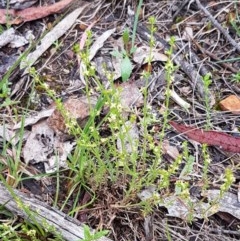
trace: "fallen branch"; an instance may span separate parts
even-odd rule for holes
[[[68,216],[62,212],[56,209],[51,207],[45,203],[44,203],[17,190],[14,190],[14,192],[18,200],[18,201],[14,200],[17,199],[13,197],[4,184],[0,181],[0,205],[4,205],[7,209],[21,217],[33,223],[34,223],[35,219],[41,226],[42,223],[46,224],[55,228],[57,232],[61,234],[64,239],[68,241],[75,241],[79,240],[84,239],[83,224],[76,220]],[[105,237],[103,237],[98,240],[101,241],[112,241]],[[25,209],[29,210],[31,215],[27,212],[23,210],[24,208],[19,207],[25,207]]]

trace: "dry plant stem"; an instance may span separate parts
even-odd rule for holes
[[[32,215],[34,215],[35,220],[41,225],[43,223],[53,226],[57,232],[62,234],[63,238],[68,241],[75,241],[79,240],[84,239],[84,233],[82,224],[78,221],[55,209],[47,205],[47,204],[27,195],[17,190],[14,190],[15,195],[21,200],[22,204],[30,210]],[[31,222],[31,217],[20,208],[19,202],[16,202],[15,200],[2,182],[0,182],[0,205],[2,205],[15,214]],[[111,240],[103,236],[99,241],[111,241]]]
[[[220,31],[231,44],[232,46],[236,48],[239,53],[240,53],[240,45],[233,39],[232,38],[227,32],[216,20],[206,8],[201,4],[199,0],[195,0],[198,6],[198,8],[202,10],[210,20],[215,27]]]

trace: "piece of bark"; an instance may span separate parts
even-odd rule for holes
[[[79,7],[69,14],[63,19],[49,32],[41,39],[41,43],[39,44],[33,52],[29,53],[27,57],[21,61],[20,65],[20,69],[27,68],[23,74],[24,76],[27,72],[28,74],[29,69],[39,58],[51,45],[68,31],[76,21],[79,16],[85,9],[89,4],[84,2],[82,7]]]
[[[84,237],[83,224],[77,220],[73,219],[62,212],[50,206],[45,203],[38,200],[17,190],[13,190],[18,200],[17,202],[14,197],[13,197],[4,184],[0,181],[0,204],[5,206],[9,210],[15,214],[33,223],[36,221],[41,225],[43,222],[45,227],[46,224],[55,228],[57,232],[61,234],[64,239],[68,241],[78,241],[85,238]],[[110,241],[112,240],[105,237],[103,237],[97,240],[102,241]],[[31,214],[25,212],[24,209],[19,207],[25,207],[26,210],[30,210]]]

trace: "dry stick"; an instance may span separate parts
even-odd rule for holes
[[[195,40],[194,42],[197,47],[204,55],[208,55],[209,56],[213,59],[217,61],[218,61],[222,60],[220,59],[215,55],[211,52],[202,48]],[[238,70],[230,65],[226,63],[221,63],[221,65],[230,70],[234,73],[238,73]]]
[[[197,4],[199,9],[201,9],[210,20],[215,27],[220,31],[231,44],[232,45],[236,48],[239,53],[240,53],[240,46],[238,44],[227,32],[217,21],[205,7],[201,4],[199,0],[195,0]]]
[[[174,13],[172,17],[172,18],[174,22],[176,18],[179,13],[180,13],[187,3],[189,4],[191,4],[191,2],[189,3],[189,0],[186,0],[182,1],[182,2],[175,13]]]
[[[38,200],[17,190],[13,190],[16,196],[20,200],[16,201],[15,199],[8,190],[4,184],[0,181],[0,205],[2,205],[15,214],[33,223],[33,225],[35,220],[40,224],[48,225],[48,227],[53,226],[57,232],[61,234],[64,239],[68,241],[75,241],[79,240],[84,239],[84,233],[83,224],[77,220],[70,217],[56,209],[51,207],[45,203]],[[100,241],[112,241],[105,237],[103,237],[97,240]],[[29,212],[25,213],[24,209],[20,208],[23,205]]]

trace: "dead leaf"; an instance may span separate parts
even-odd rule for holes
[[[240,98],[234,95],[231,95],[229,96],[221,101],[220,101],[219,105],[222,110],[226,111],[230,111],[234,114],[240,114]]]
[[[200,143],[204,143],[209,145],[212,146],[217,146],[226,151],[236,153],[240,153],[240,138],[229,135],[228,134],[215,131],[204,131],[204,130],[181,124],[179,124],[173,121],[168,122],[179,132],[182,133],[187,136],[191,139]]]
[[[168,140],[164,140],[162,144],[163,152],[165,154],[167,154],[174,160],[179,157],[179,153],[178,149],[174,146],[170,145]]]
[[[185,40],[191,41],[193,38],[193,31],[192,27],[190,27],[186,26],[183,32],[183,34],[182,39]]]
[[[144,189],[139,193],[136,195],[141,199],[139,200],[145,201],[151,198],[153,198],[153,196],[160,197],[159,193],[156,190],[156,186],[152,185],[152,186],[147,187]]]
[[[2,47],[6,45],[12,41],[15,37],[15,32],[14,28],[9,28],[0,35],[0,47]]]
[[[5,9],[10,8],[8,9],[13,9],[17,10],[16,9],[20,10],[25,9],[30,7],[38,1],[39,0],[10,0],[6,1],[4,0],[0,2],[0,7],[1,9]]]
[[[117,87],[121,89],[120,92],[120,101],[122,108],[123,106],[124,111],[131,111],[129,110],[133,107],[141,107],[143,104],[144,99],[142,94],[139,89],[136,85],[135,83],[126,82],[122,84]]]
[[[171,97],[176,103],[186,110],[188,110],[191,106],[190,104],[183,99],[173,90],[169,90]]]
[[[85,43],[87,39],[87,32],[91,30],[94,25],[95,25],[96,21],[95,21],[91,23],[85,30],[81,37],[79,45],[80,50],[84,50],[83,49],[85,45]]]
[[[42,121],[32,126],[32,131],[27,140],[25,145],[24,146],[23,151],[23,155],[25,163],[27,163],[31,162],[32,164],[40,162],[47,162],[48,159],[50,155],[54,155],[54,133],[52,129],[47,125],[46,121]]]
[[[15,132],[11,130],[10,129],[8,125],[1,125],[0,128],[0,137],[2,137],[2,139],[8,142],[15,144],[18,142],[19,138],[16,137],[16,132]]]
[[[77,99],[71,98],[70,98],[63,103],[64,111],[69,114],[69,118],[70,117],[77,120],[78,124],[83,128],[89,116],[90,112],[90,106],[94,107],[97,101],[93,96],[90,100],[90,104],[89,101],[87,97],[82,97]],[[47,122],[54,132],[60,134],[68,134],[68,130],[66,126],[65,120],[60,111],[56,109],[48,119]]]
[[[222,197],[220,197],[220,190],[208,190],[203,193],[208,199],[210,204],[211,203],[216,203],[217,206],[216,207],[215,212],[225,212],[230,214],[240,220],[240,203],[238,200],[238,196],[235,194],[228,192],[224,193]]]
[[[32,125],[45,118],[49,117],[54,112],[54,108],[50,108],[52,109],[43,110],[39,112],[35,115],[30,116],[25,119],[24,123],[20,122],[16,124],[13,128],[14,130],[17,129],[21,128],[22,124],[25,127],[31,125]]]
[[[210,216],[216,213],[217,211],[216,206],[212,205],[209,203],[202,202],[197,200],[198,199],[190,198],[182,198],[178,196],[173,195],[173,196],[165,198],[164,197],[160,203],[159,201],[159,206],[167,208],[169,216],[176,217],[180,218],[184,220],[188,219],[189,217],[194,218],[198,218],[202,219]]]
[[[25,163],[29,163],[33,164],[43,162],[45,167],[45,171],[49,173],[54,172],[58,168],[63,167],[63,168],[67,167],[66,159],[69,154],[72,150],[75,144],[74,142],[62,142],[59,137],[55,135],[53,130],[49,126],[46,120],[44,120],[32,126],[32,130],[23,148],[23,156]]]
[[[12,25],[13,24],[19,24],[23,22],[26,22],[42,18],[52,14],[60,12],[62,10],[74,0],[63,0],[61,1],[56,3],[48,6],[37,7],[33,7],[27,8],[23,10],[5,9],[0,9],[0,24],[5,24],[7,23]]]
[[[144,64],[148,62],[148,59],[150,55],[150,47],[146,46],[142,46],[138,47],[133,55],[133,59],[136,63],[140,64]],[[164,62],[168,60],[168,57],[164,54],[162,54],[159,50],[155,49],[153,49],[151,53],[152,55],[151,63],[153,61],[164,61]]]

